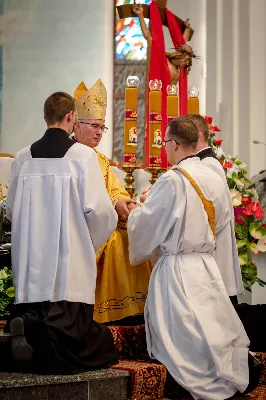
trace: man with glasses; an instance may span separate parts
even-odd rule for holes
[[[98,249],[96,253],[98,268],[95,309],[94,312],[94,319],[99,322],[130,325],[142,322],[144,309],[148,288],[148,284],[151,271],[151,267],[148,261],[133,268],[130,264],[128,250],[128,240],[126,228],[129,212],[128,208],[133,202],[125,188],[116,176],[110,165],[110,163],[106,156],[96,150],[103,136],[107,131],[105,124],[105,119],[107,103],[107,93],[103,82],[99,79],[89,90],[82,81],[77,88],[74,95],[77,103],[78,119],[74,127],[74,140],[94,149],[97,154],[107,191],[119,218],[117,228],[104,245]]]
[[[165,143],[168,160],[173,166],[171,170],[161,176],[149,192],[146,200],[141,207],[131,206],[132,210],[129,215],[128,224],[130,259],[133,265],[150,258],[155,252],[159,253],[159,258],[152,271],[145,311],[145,321],[147,344],[149,355],[164,364],[176,382],[189,391],[194,399],[221,400],[231,397],[238,391],[252,390],[258,383],[262,368],[260,363],[258,372],[249,377],[249,359],[253,360],[248,351],[249,340],[232,304],[229,299],[218,267],[212,255],[215,248],[216,236],[221,229],[229,211],[227,205],[223,181],[209,167],[205,166],[195,154],[198,138],[197,126],[188,117],[181,117],[170,122],[166,131]]]
[[[73,130],[77,112],[75,101],[68,93],[58,92],[49,96],[44,105],[44,118],[48,127],[43,137],[32,145],[18,152],[13,163],[6,207],[7,218],[12,222],[12,264],[17,303],[10,325],[10,331],[12,338],[12,356],[8,354],[9,347],[5,347],[6,354],[0,354],[5,361],[1,367],[9,369],[15,368],[34,372],[53,373],[73,373],[110,366],[117,362],[117,356],[110,330],[104,325],[93,321],[93,313],[97,270],[94,251],[103,244],[115,229],[117,224],[117,217],[106,191],[96,154],[92,149],[74,142],[69,137]]]

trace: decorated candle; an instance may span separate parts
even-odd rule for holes
[[[199,95],[199,90],[194,87],[193,88],[189,90],[188,107],[188,114],[200,114],[199,102],[198,93]]]
[[[179,111],[178,86],[174,85],[168,85],[166,91],[167,89],[167,123],[178,117]],[[167,165],[163,167],[165,168],[169,167],[171,166],[167,161]]]
[[[172,120],[178,117],[178,114],[179,104],[177,92],[178,92],[177,87],[176,85],[168,85],[167,88],[167,123],[168,123]]]
[[[162,136],[162,117],[161,113],[162,105],[162,92],[161,94],[162,82],[159,80],[153,80],[149,82],[150,93],[149,94],[149,133],[147,136],[147,141],[146,145],[149,150],[149,156],[146,160],[146,167],[161,167],[161,160]]]
[[[124,163],[127,165],[136,165],[137,136],[137,119],[138,97],[138,92],[139,78],[136,76],[129,76],[127,79],[127,87],[125,90],[125,110],[124,133]]]

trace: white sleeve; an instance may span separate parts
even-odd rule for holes
[[[153,186],[148,195],[146,200],[141,207],[135,209],[130,213],[127,226],[129,242],[129,252],[131,265],[137,265],[150,258],[159,245],[163,243],[178,218],[178,213],[176,213],[177,205],[177,196],[175,188],[168,176],[161,176]]]
[[[97,155],[96,153],[92,153],[90,157],[83,166],[83,174],[80,187],[80,196],[86,220],[95,250],[95,251],[102,246],[111,235],[116,228],[118,219],[117,214],[113,206],[106,189],[103,176],[100,167]]]
[[[15,199],[17,187],[18,182],[19,170],[17,159],[18,158],[15,158],[12,165],[11,170],[10,180],[8,190],[6,202],[6,216],[9,221],[12,222],[12,215]]]

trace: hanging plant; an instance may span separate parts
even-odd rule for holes
[[[257,276],[257,268],[252,259],[252,253],[257,254],[260,252],[266,252],[266,225],[261,221],[264,214],[258,199],[258,194],[254,188],[250,189],[252,182],[248,179],[247,165],[242,162],[236,157],[232,157],[224,153],[222,146],[223,140],[215,137],[217,132],[221,132],[219,128],[213,124],[213,118],[206,115],[205,119],[209,126],[210,133],[209,138],[209,144],[213,149],[221,163],[224,169],[230,191],[234,209],[235,221],[235,231],[239,262],[241,267],[243,285],[249,292],[256,281],[261,286],[266,285],[266,283]]]

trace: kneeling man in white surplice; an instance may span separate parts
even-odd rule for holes
[[[185,116],[169,122],[164,142],[169,162],[175,166],[159,178],[150,191],[144,204],[140,207],[133,206],[128,222],[129,248],[131,265],[137,265],[159,252],[159,258],[152,272],[145,312],[146,335],[149,355],[164,364],[174,379],[196,399],[215,400],[224,400],[234,395],[237,391],[244,392],[249,385],[249,340],[242,324],[228,296],[218,267],[212,255],[215,248],[216,233],[223,229],[223,223],[228,220],[228,210],[224,183],[216,173],[202,163],[195,153],[199,133],[194,123]]]

